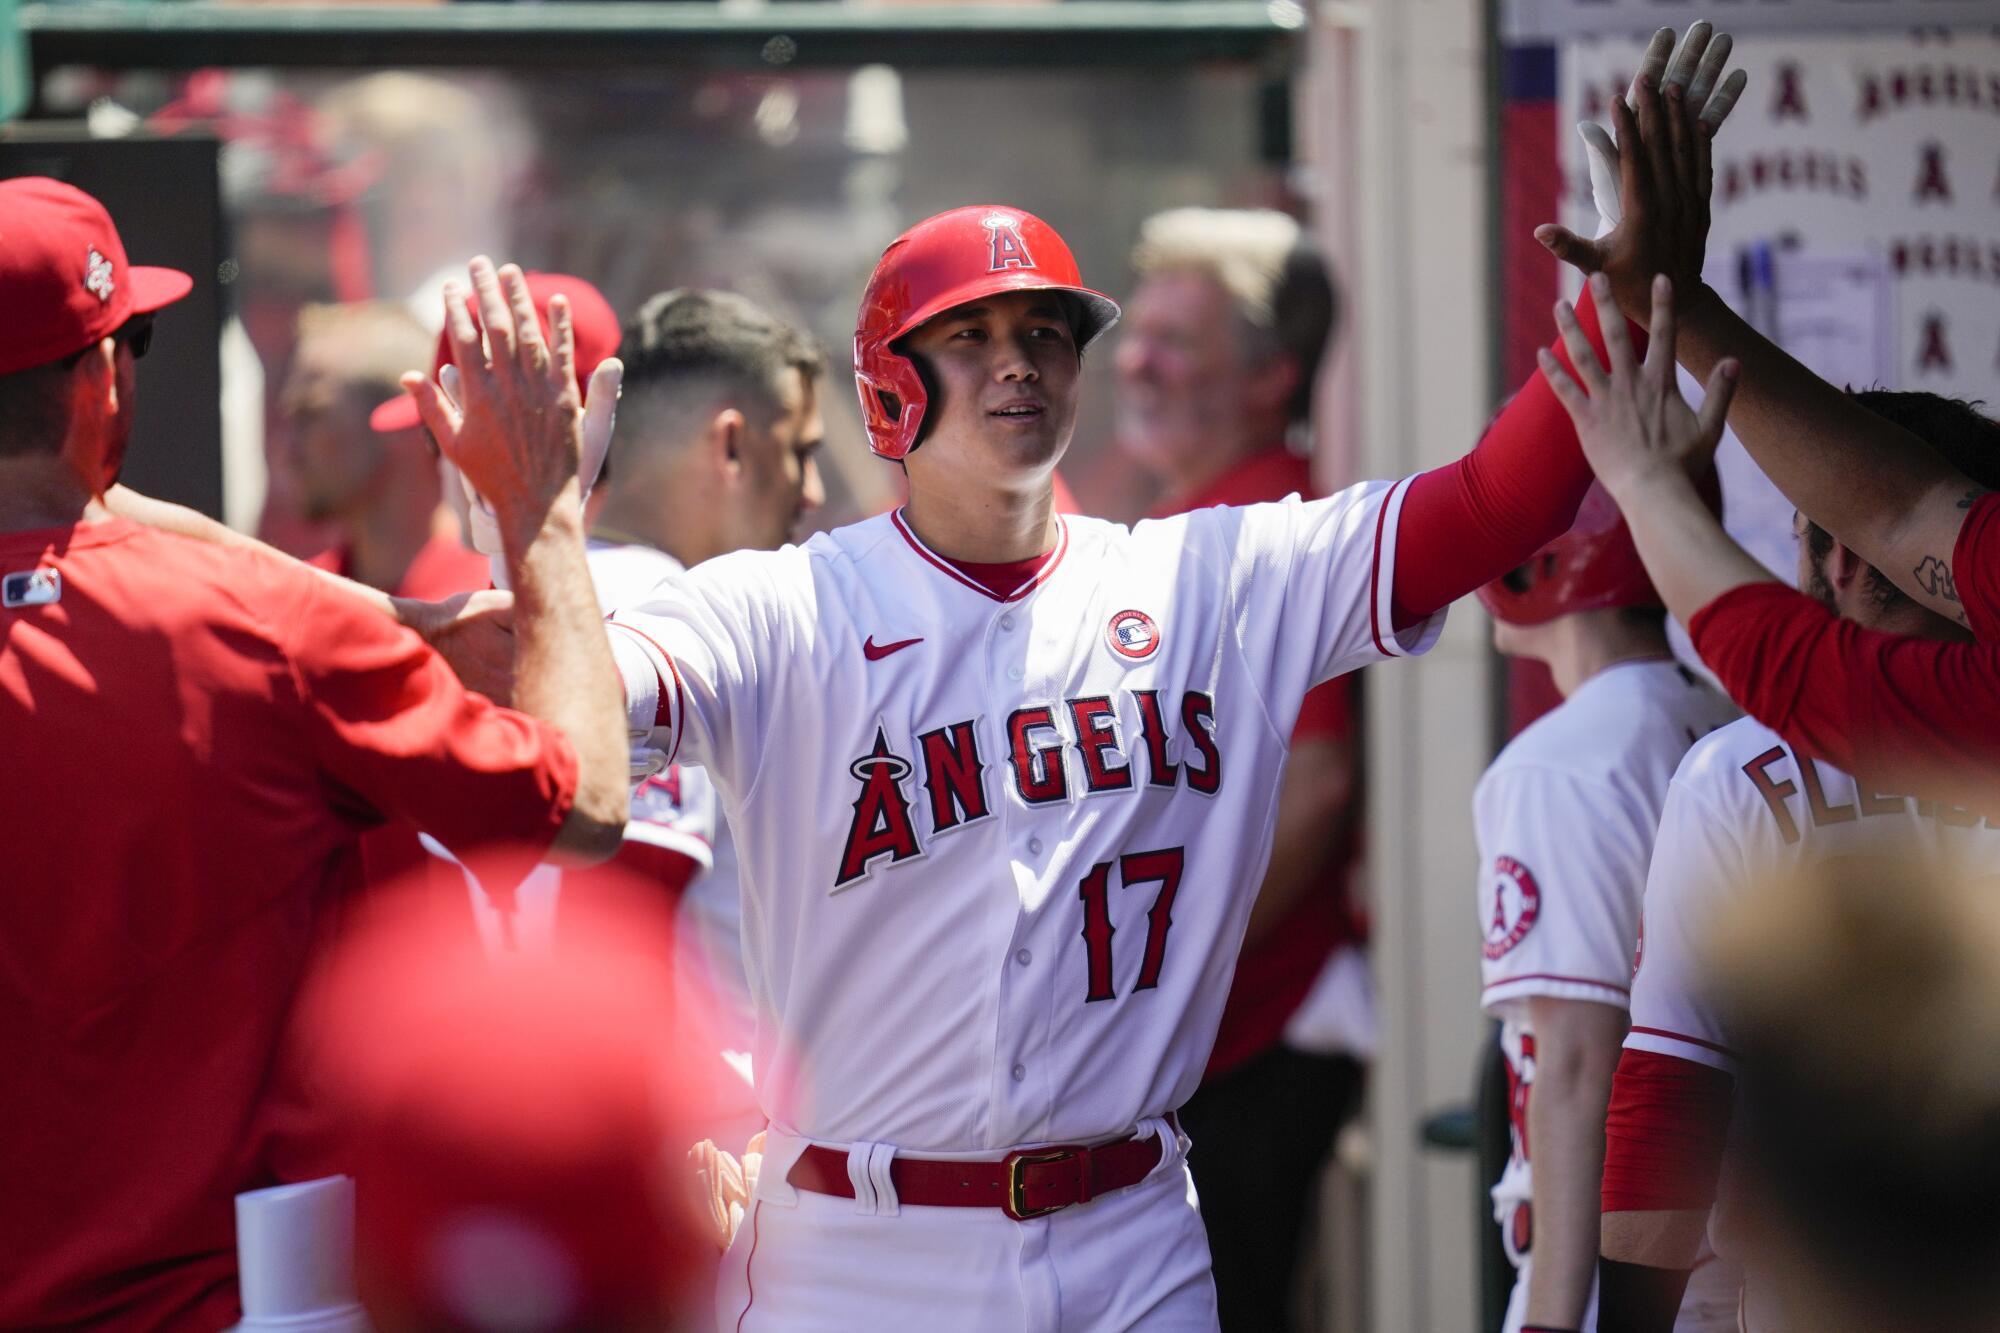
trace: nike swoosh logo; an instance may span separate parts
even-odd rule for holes
[[[876,645],[871,634],[864,642],[863,648],[864,656],[870,661],[878,661],[898,651],[923,641],[922,636],[882,645]]]

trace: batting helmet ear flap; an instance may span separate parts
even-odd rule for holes
[[[907,452],[914,452],[930,434],[935,415],[931,408],[940,402],[938,382],[934,371],[924,357],[909,350],[905,338],[890,348],[910,365],[922,390],[922,396],[918,403],[919,415]]]
[[[906,334],[946,310],[984,296],[1013,291],[1051,291],[1073,300],[1081,314],[1072,321],[1080,351],[1118,320],[1120,308],[1109,297],[1082,286],[1075,259],[1059,235],[1038,217],[1005,206],[981,205],[943,212],[910,229],[886,248],[862,296],[854,339],[854,370],[864,424],[872,451],[890,460],[902,459],[914,445],[923,424],[928,391],[922,371],[894,347]]]

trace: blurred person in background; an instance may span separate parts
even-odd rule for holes
[[[1180,1115],[1200,1149],[1189,1157],[1211,1246],[1222,1323],[1226,1329],[1279,1330],[1291,1327],[1294,1290],[1322,1171],[1340,1129],[1359,1108],[1371,1015],[1361,929],[1348,891],[1360,821],[1354,681],[1341,677],[1311,690],[1294,725],[1269,864],[1252,910],[1235,979],[1202,1084]],[[1327,269],[1291,217],[1274,211],[1183,208],[1157,214],[1144,223],[1131,259],[1139,277],[1116,354],[1119,442],[1161,486],[1156,518],[1215,505],[1317,497],[1309,458],[1292,445],[1309,437],[1315,374],[1337,322],[1338,297]],[[1357,1051],[1288,1042],[1286,1030],[1322,977],[1330,988],[1349,987]]]
[[[371,424],[371,413],[387,401],[408,402],[398,383],[402,373],[424,364],[436,341],[401,305],[383,301],[340,305],[309,305],[300,312],[296,352],[280,398],[288,463],[297,480],[296,494],[304,517],[331,530],[335,543],[311,562],[397,596],[434,600],[488,585],[487,561],[465,543],[456,518],[444,503],[436,452],[412,412],[379,428]]]
[[[1604,1322],[1634,1333],[1669,1328],[1680,1282],[1712,1282],[1701,1262],[1718,1184],[1741,1052],[1699,983],[1703,939],[1729,904],[1778,873],[1797,873],[1823,860],[1879,848],[1888,839],[1917,862],[1978,874],[2000,872],[2000,836],[1973,811],[1913,799],[1815,758],[1754,718],[1744,718],[1718,730],[1691,748],[1670,786],[1646,886],[1642,960],[1632,984],[1632,1028],[1625,1039],[1606,1126],[1601,1253],[1610,1280]],[[1815,600],[1868,631],[1960,642],[1967,636],[1953,621],[1919,605],[1817,524],[1798,515],[1797,586]],[[1874,390],[1853,395],[1859,404],[1925,441],[1950,464],[1983,485],[2000,487],[2000,429],[1967,404],[1932,394]]]
[[[0,1103],[1,1325],[216,1329],[237,1313],[232,1195],[270,1181],[259,1120],[288,1010],[357,833],[386,815],[413,818],[461,851],[505,841],[513,855],[601,859],[614,849],[627,805],[614,676],[586,579],[578,503],[579,404],[537,336],[518,343],[492,268],[476,270],[496,348],[490,366],[465,315],[455,349],[468,363],[468,408],[450,447],[494,500],[518,597],[513,623],[520,659],[517,713],[468,692],[422,640],[328,576],[266,552],[192,541],[136,524],[109,508],[134,419],[135,362],[150,346],[156,313],[191,290],[186,274],[129,265],[115,227],[97,200],[55,180],[0,181],[0,232],[16,240],[0,253],[0,424],[0,798],[28,835],[11,850],[0,927],[0,1059],[19,1076]],[[107,744],[124,776],[106,780]]]
[[[704,1072],[700,1041],[683,1042],[670,909],[653,886],[600,866],[591,891],[566,904],[560,930],[540,949],[493,954],[419,896],[389,894],[370,903],[334,949],[302,1004],[294,1055],[327,1090],[339,1142],[356,1178],[356,1265],[363,1304],[382,1333],[451,1329],[512,1333],[700,1327],[681,1317],[705,1304],[701,1270],[712,1252],[684,1156],[694,1134]]]
[[[1592,488],[1571,531],[1478,594],[1493,618],[1496,652],[1545,663],[1564,702],[1516,735],[1482,775],[1472,802],[1479,850],[1478,925],[1483,934],[1481,1006],[1500,1021],[1509,1082],[1510,1158],[1491,1194],[1504,1245],[1518,1273],[1503,1327],[1510,1333],[1572,1333],[1599,1328],[1594,1281],[1606,1106],[1623,1036],[1646,876],[1670,779],[1691,742],[1736,717],[1734,706],[1671,657],[1664,610],[1632,545],[1624,518],[1601,488]],[[1736,1281],[1710,1262],[1671,1324],[1682,1333],[1734,1333]]]
[[[2000,900],[1991,875],[1971,879],[1893,855],[1836,857],[1789,881],[1751,894],[1727,913],[1704,955],[1706,988],[1731,1036],[1741,1068],[1729,1166],[1730,1208],[1717,1226],[1722,1242],[1745,1257],[1745,1333],[1990,1333],[2000,1325],[2000,1086]]]

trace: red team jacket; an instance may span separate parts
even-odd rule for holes
[[[118,521],[0,535],[6,606],[0,608],[0,801],[10,832],[0,874],[0,1065],[0,1326],[218,1328],[236,1318],[233,1194],[270,1183],[259,1106],[322,908],[351,869],[355,835],[389,817],[411,818],[456,848],[476,847],[504,830],[529,858],[544,851],[566,817],[576,787],[576,755],[558,730],[469,693],[416,636],[309,571],[263,554],[205,545]]]

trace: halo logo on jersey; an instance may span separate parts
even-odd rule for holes
[[[1037,267],[1029,253],[1019,232],[1019,219],[1005,214],[995,213],[982,218],[982,225],[989,230],[991,242],[991,255],[990,272],[1000,272],[1010,268],[1033,269]]]
[[[1107,641],[1114,652],[1127,659],[1140,660],[1151,656],[1159,646],[1160,638],[1156,623],[1143,612],[1131,609],[1119,611],[1111,617],[1107,631]]]
[[[1485,935],[1483,950],[1485,958],[1490,961],[1499,959],[1519,944],[1535,924],[1539,911],[1539,892],[1536,880],[1528,868],[1513,858],[1504,855],[1497,858],[1494,866],[1492,914]]]

